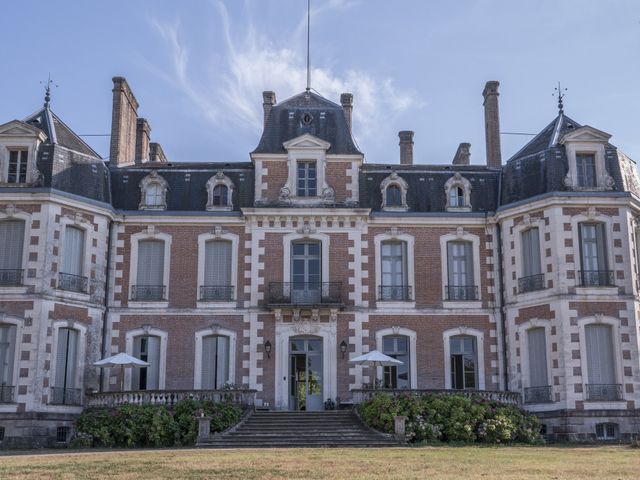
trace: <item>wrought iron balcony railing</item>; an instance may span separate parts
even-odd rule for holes
[[[622,400],[622,384],[586,384],[586,399],[589,401],[615,401]]]
[[[611,270],[583,270],[578,272],[580,286],[585,287],[615,286],[614,279],[614,272]]]
[[[23,285],[24,270],[18,269],[0,269],[0,286],[19,286]]]
[[[0,385],[0,404],[13,403],[14,401],[15,387],[10,385]]]
[[[132,288],[132,294],[131,299],[135,301],[158,301],[165,300],[166,294],[166,286],[162,285],[133,285]]]
[[[544,282],[545,278],[543,273],[539,274],[518,278],[518,284],[519,292],[524,293],[534,291],[541,290],[545,288]]]
[[[478,286],[455,286],[447,285],[445,288],[446,296],[446,300],[451,301],[474,301],[478,299]]]
[[[209,301],[232,301],[234,298],[234,286],[213,286],[205,285],[200,287],[200,300]]]
[[[313,282],[305,283],[287,282],[283,283],[275,282],[269,283],[268,302],[269,305],[311,306],[330,305],[336,306],[342,304],[342,282]]]
[[[88,277],[81,276],[65,273],[59,273],[58,280],[58,289],[69,291],[81,293],[87,293],[88,285]]]
[[[60,405],[81,405],[82,395],[81,389],[55,387],[51,387],[51,394],[50,403]]]
[[[524,403],[547,403],[552,402],[552,386],[537,386],[535,387],[528,387],[524,389]]]
[[[401,286],[379,285],[378,300],[381,301],[412,301],[412,286]]]

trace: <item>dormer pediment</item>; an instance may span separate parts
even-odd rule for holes
[[[7,137],[39,137],[43,142],[46,138],[46,135],[39,129],[19,120],[13,120],[0,126],[0,136]]]
[[[327,151],[331,146],[331,144],[313,135],[307,133],[305,134],[287,141],[283,143],[283,146],[287,151],[295,149],[306,150],[320,150]]]
[[[569,142],[590,142],[601,143],[608,142],[611,137],[610,134],[589,126],[584,126],[564,135],[560,142],[562,144]]]

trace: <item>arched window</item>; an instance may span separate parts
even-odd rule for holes
[[[133,347],[133,356],[149,363],[149,367],[137,368],[132,368],[132,390],[155,390],[159,389],[160,353],[160,337],[151,335],[143,335],[134,338]]]
[[[211,335],[202,338],[202,375],[201,388],[213,390],[222,389],[230,380],[229,374],[230,368],[230,342],[229,337],[220,335]]]
[[[465,207],[464,189],[460,186],[454,186],[449,191],[449,207]]]
[[[213,210],[231,210],[233,207],[233,193],[234,185],[230,178],[221,171],[219,171],[216,175],[210,178],[207,182],[206,186],[208,194],[206,209],[210,211]]]
[[[213,190],[213,200],[212,205],[219,207],[228,206],[228,194],[229,188],[225,185],[220,185],[215,186]]]
[[[471,195],[471,183],[457,171],[445,184],[446,202],[446,206],[447,210],[452,210],[456,211],[460,210],[465,211],[469,211],[471,208],[470,193]]]
[[[380,186],[382,197],[382,209],[385,210],[404,211],[408,210],[407,197],[408,185],[406,181],[395,172],[394,172],[381,182]]]
[[[387,187],[386,194],[386,206],[393,207],[398,207],[402,206],[402,194],[401,189],[396,185],[394,184]]]
[[[478,361],[476,337],[468,335],[458,335],[450,338],[451,387],[454,389],[476,389],[478,384]]]
[[[404,389],[410,388],[411,384],[410,367],[410,357],[409,353],[410,345],[409,337],[404,335],[388,335],[383,337],[382,341],[384,354],[403,362],[401,365],[387,366],[383,367],[383,388]]]
[[[166,208],[166,194],[168,187],[167,181],[155,171],[152,171],[151,173],[142,179],[139,185],[141,189],[141,201],[139,207],[140,209],[161,210]]]
[[[157,207],[162,205],[164,200],[163,190],[160,184],[154,182],[147,186],[146,191],[146,206],[152,206]]]

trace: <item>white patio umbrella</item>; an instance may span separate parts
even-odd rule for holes
[[[405,362],[395,359],[380,352],[376,350],[373,350],[368,353],[354,358],[349,361],[361,365],[373,365],[374,369],[374,380],[373,384],[375,390],[376,387],[377,379],[377,366],[389,366],[400,365]]]
[[[149,363],[132,356],[126,353],[119,353],[115,355],[98,361],[92,365],[103,368],[107,368],[121,366],[121,391],[124,391],[124,368],[141,368],[150,366]]]

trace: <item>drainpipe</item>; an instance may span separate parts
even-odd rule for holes
[[[496,221],[496,238],[498,254],[498,276],[500,283],[500,318],[502,329],[502,359],[504,371],[504,381],[505,391],[509,391],[509,375],[507,347],[507,337],[505,303],[505,296],[504,289],[505,283],[503,267],[502,234],[502,230],[499,221]],[[500,204],[503,171],[500,172],[498,187],[498,198],[496,212]]]
[[[107,332],[107,324],[108,306],[110,279],[110,269],[112,245],[113,220],[110,220],[108,226],[108,238],[106,256],[105,278],[104,299],[104,307],[102,331],[102,344],[101,348],[102,352],[102,358],[106,357],[107,340],[106,336]],[[100,368],[99,385],[99,391],[103,393],[104,368]]]

